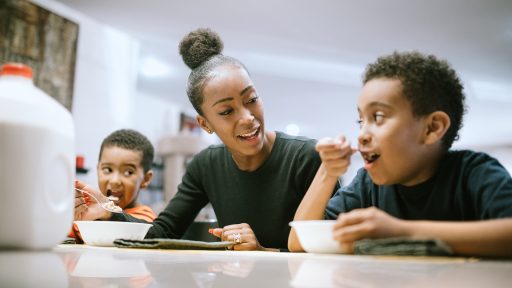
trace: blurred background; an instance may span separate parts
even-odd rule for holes
[[[90,183],[96,183],[95,167],[101,141],[109,133],[120,128],[134,128],[148,136],[159,152],[162,173],[156,180],[155,189],[163,189],[165,156],[176,152],[176,136],[185,132],[196,136],[197,150],[219,140],[192,127],[183,129],[183,123],[195,117],[195,113],[188,101],[185,90],[189,69],[183,63],[178,53],[178,43],[185,34],[199,27],[209,27],[218,32],[224,41],[225,54],[239,59],[246,65],[264,102],[266,128],[317,138],[344,134],[356,145],[358,132],[356,106],[356,98],[361,87],[361,76],[366,65],[380,56],[395,51],[414,50],[435,54],[451,63],[464,82],[468,108],[460,138],[454,147],[483,150],[497,157],[511,171],[512,164],[512,1],[508,0],[389,0],[385,1],[371,0],[261,0],[257,1],[235,0],[199,0],[187,1],[165,0],[33,0],[32,3],[65,17],[79,25],[72,108],[77,134],[77,153],[83,155],[89,172],[79,176]],[[345,181],[349,181],[362,162],[357,154]],[[194,151],[188,151],[174,162],[177,168]],[[182,171],[174,171],[178,180]]]

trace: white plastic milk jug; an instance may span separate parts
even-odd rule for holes
[[[21,64],[7,63],[0,68],[0,248],[43,249],[50,248],[60,243],[66,236],[72,225],[74,204],[73,180],[75,176],[74,167],[74,127],[71,114],[58,102],[33,85],[31,68]]]

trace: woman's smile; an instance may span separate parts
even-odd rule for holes
[[[243,141],[252,142],[259,142],[260,138],[260,127],[258,127],[249,132],[241,134],[238,134],[237,137]]]

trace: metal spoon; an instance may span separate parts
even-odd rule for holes
[[[85,190],[81,189],[75,187],[75,190],[80,191],[78,192],[84,193],[88,195],[94,199],[102,208],[110,212],[115,213],[122,213],[122,208],[114,204],[115,203],[111,200],[108,200],[108,202],[100,201],[91,193]]]

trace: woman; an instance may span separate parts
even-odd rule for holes
[[[315,141],[302,137],[289,136],[283,133],[265,130],[263,106],[262,101],[247,70],[241,62],[231,57],[222,55],[223,44],[219,36],[210,29],[198,29],[188,34],[180,43],[180,53],[184,61],[192,70],[188,80],[187,93],[190,101],[197,112],[197,120],[201,128],[210,134],[216,133],[223,144],[211,146],[197,154],[190,163],[175,196],[156,220],[145,238],[180,238],[199,212],[210,201],[220,227],[211,232],[224,241],[233,241],[233,250],[270,250],[275,251],[280,248],[286,249],[288,236],[290,229],[288,225],[315,175],[321,162],[315,148]],[[77,218],[95,219],[99,218],[121,221],[138,221],[125,214],[112,214],[102,211],[100,215],[88,215],[87,207],[79,206],[77,210]]]

